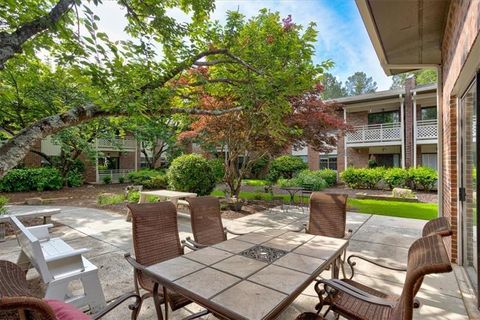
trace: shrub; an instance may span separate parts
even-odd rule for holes
[[[8,202],[8,198],[4,197],[5,196],[0,196],[0,216],[4,214],[6,214],[7,210],[6,207],[5,207]]]
[[[327,169],[323,169],[318,171],[321,178],[322,177],[324,179],[327,184],[328,187],[331,187],[336,185],[337,181],[337,173],[335,170]]]
[[[168,180],[165,174],[161,175],[155,176],[150,179],[145,181],[143,184],[143,186],[147,189],[167,189],[168,187]]]
[[[270,161],[269,157],[264,156],[266,157],[262,157],[253,163],[252,168],[251,167],[249,178],[260,179],[266,178],[265,177],[267,173],[268,175],[268,168]]]
[[[215,159],[209,160],[209,164],[211,167],[213,171],[216,182],[219,183],[223,181],[225,173],[225,169],[224,162],[222,159],[217,159],[219,158]]]
[[[419,167],[415,168],[411,168],[408,170],[409,178],[412,182],[414,186],[414,188],[418,190],[420,185],[425,191],[430,191],[434,186],[438,178],[437,173],[434,169],[426,167]]]
[[[102,179],[105,185],[106,184],[111,184],[112,180],[111,176],[104,176]]]
[[[112,205],[121,203],[125,201],[125,195],[121,194],[103,193],[105,194],[100,194],[97,198],[97,204],[102,205]]]
[[[280,178],[278,181],[278,185],[281,187],[303,187],[307,185],[311,185],[314,191],[318,191],[322,190],[327,187],[327,182],[323,178],[320,170],[311,171],[313,170],[301,170],[296,177],[289,179]]]
[[[381,167],[373,168],[353,168],[351,167],[341,173],[341,179],[351,188],[367,188],[372,189],[376,188],[378,183],[384,178],[385,172],[385,168]]]
[[[407,170],[400,168],[391,168],[385,171],[384,178],[385,182],[389,185],[390,189],[392,189],[396,187],[404,188],[404,187],[408,186],[409,180],[409,174]]]
[[[370,168],[374,168],[378,166],[377,161],[374,159],[369,159],[368,162],[368,167]]]
[[[123,184],[125,181],[125,177],[124,176],[120,176],[118,179],[119,183]]]
[[[134,184],[143,185],[148,181],[157,176],[164,175],[164,172],[150,169],[143,169],[138,171],[129,173],[127,176],[127,179]]]
[[[59,171],[53,168],[30,168],[26,169],[14,169],[9,171],[0,181],[0,191],[9,192],[15,192],[30,191],[34,190],[38,191],[51,190],[57,190],[63,188],[63,179]]]
[[[307,165],[301,158],[289,155],[284,155],[286,156],[281,156],[273,160],[270,166],[268,177],[268,179],[272,181],[276,181],[280,178],[285,178],[289,179],[294,177],[296,174],[302,170],[307,169]]]
[[[183,155],[173,160],[167,174],[169,185],[174,189],[180,191],[193,192],[199,195],[207,195],[211,193],[215,187],[216,182],[213,170],[206,159],[197,154],[190,154],[186,155]]]
[[[69,171],[67,174],[66,179],[67,185],[70,187],[78,187],[82,185],[83,185],[84,181],[83,176],[82,174],[76,171]]]

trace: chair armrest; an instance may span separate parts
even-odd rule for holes
[[[48,229],[53,227],[53,224],[44,224],[46,225],[41,225],[28,227],[26,228],[33,236],[39,240],[47,240],[50,238],[49,231]]]
[[[102,310],[98,313],[92,316],[92,320],[96,320],[101,318],[103,317],[118,306],[127,300],[131,298],[132,298],[136,299],[134,303],[128,306],[130,310],[138,312],[138,309],[140,305],[141,301],[141,297],[137,294],[136,294],[132,292],[131,293],[127,293],[119,297],[114,301],[109,304]]]
[[[191,250],[195,251],[199,249],[189,242],[189,238],[186,239],[188,240],[181,240],[181,243],[183,247],[186,247],[190,249]]]
[[[356,255],[350,255],[347,259],[347,263],[350,267],[352,272],[350,278],[351,280],[354,276],[354,267],[356,264],[356,262],[351,260],[354,259],[359,259],[375,265],[389,270],[405,272],[407,271],[406,267],[400,266],[390,266],[382,264],[376,261],[362,256]]]
[[[374,296],[362,291],[357,289],[353,290],[349,285],[337,279],[333,279],[329,280],[319,280],[315,285],[315,289],[320,296],[321,292],[318,285],[322,284],[324,285],[324,289],[328,296],[335,294],[335,290],[343,292],[357,299],[373,304],[390,307],[392,308],[395,307],[396,303],[391,301]],[[334,291],[328,290],[329,288],[334,289]]]
[[[84,254],[90,251],[90,250],[85,248],[81,248],[81,249],[74,250],[70,252],[65,253],[57,256],[53,256],[45,259],[45,260],[47,263],[56,262],[61,260],[70,258],[78,256],[82,257],[81,256]]]
[[[191,245],[193,245],[196,249],[194,250],[196,250],[207,247],[209,246],[205,245],[204,245],[194,241],[194,240],[189,237],[188,236],[185,240],[185,242],[187,242]]]
[[[245,234],[247,233],[243,233],[235,232],[230,230],[226,227],[224,227],[224,230],[228,233],[233,234],[231,235],[236,235],[240,236]]]
[[[146,268],[145,266],[139,263],[132,257],[130,253],[125,253],[125,255],[124,256],[128,263],[134,267],[134,269],[141,271],[145,270]]]
[[[307,233],[308,231],[307,227],[307,223],[303,223],[301,227],[299,229],[295,229],[291,230],[290,228],[290,230],[294,232],[303,232]]]
[[[53,309],[44,301],[38,298],[26,296],[22,296],[18,297],[0,297],[0,311],[5,311],[8,313],[6,314],[13,313],[13,319],[16,319],[15,314],[21,318],[24,316],[23,310],[33,311],[40,319],[56,319]]]

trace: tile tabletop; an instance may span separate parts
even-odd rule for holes
[[[273,319],[284,309],[335,259],[339,257],[348,244],[347,240],[324,237],[277,229],[267,229],[246,234],[182,256],[147,267],[147,273],[168,288],[175,290],[215,313],[231,319]]]

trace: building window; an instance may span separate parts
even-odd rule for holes
[[[395,123],[400,122],[400,115],[399,111],[387,111],[389,112],[369,113],[368,116],[368,124],[373,125],[371,124],[376,124]]]
[[[433,107],[427,107],[421,108],[421,120],[436,120],[437,118],[437,107],[435,106]]]
[[[400,162],[400,154],[373,154],[369,156],[370,159],[375,160],[377,166],[382,167],[390,168],[395,167],[400,167],[401,163]]]
[[[320,161],[319,168],[322,169],[326,169],[337,170],[337,157],[335,156],[320,156]]]
[[[427,167],[437,170],[437,153],[423,153],[421,157],[422,165],[423,167]]]
[[[302,159],[303,162],[308,163],[308,156],[306,155],[294,155],[292,156],[297,157],[301,159]]]

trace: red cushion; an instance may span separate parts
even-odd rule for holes
[[[85,314],[72,305],[58,300],[45,300],[48,304],[53,310],[58,320],[92,320],[89,316]]]

